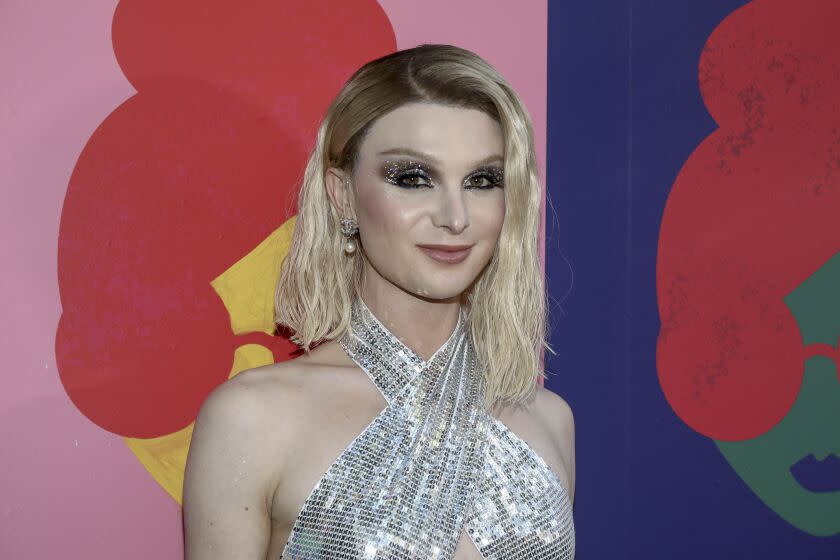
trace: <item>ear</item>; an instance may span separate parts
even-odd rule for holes
[[[330,203],[341,217],[354,217],[353,204],[352,188],[349,184],[351,176],[342,169],[335,167],[328,167],[325,177],[325,183]]]

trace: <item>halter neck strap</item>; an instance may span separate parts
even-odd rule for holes
[[[438,376],[450,360],[453,348],[461,344],[465,344],[466,333],[466,322],[463,309],[459,309],[459,316],[453,331],[447,339],[428,361],[424,360],[395,335],[377,318],[360,297],[356,297],[351,306],[350,328],[339,341],[345,351],[368,375],[388,403],[392,402],[403,388],[418,375]]]

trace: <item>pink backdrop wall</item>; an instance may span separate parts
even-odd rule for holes
[[[169,559],[182,558],[181,507],[159,486],[119,436],[103,430],[82,415],[66,395],[55,367],[55,331],[61,312],[56,273],[58,228],[68,182],[84,144],[107,116],[135,93],[115,61],[111,37],[111,22],[117,2],[105,0],[79,0],[74,2],[6,0],[0,9],[0,245],[0,300],[4,319],[0,339],[0,354],[6,359],[0,379],[0,497],[0,558]],[[462,0],[411,2],[384,0],[379,2],[391,21],[399,49],[425,42],[451,43],[473,50],[493,63],[511,82],[523,98],[534,120],[540,170],[544,177],[546,102],[546,2],[521,3]]]

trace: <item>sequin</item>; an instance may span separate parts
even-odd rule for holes
[[[466,531],[483,559],[574,559],[575,537],[572,507],[564,486],[548,465],[527,444],[487,412],[483,404],[484,378],[461,311],[454,333],[428,361],[424,361],[381,324],[359,297],[351,308],[351,327],[340,342],[347,354],[362,368],[385,398],[387,407],[352,441],[313,488],[297,518],[281,558],[290,560],[343,559],[452,559],[462,531]]]

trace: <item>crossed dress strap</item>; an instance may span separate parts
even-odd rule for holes
[[[386,401],[386,408],[347,446],[311,491],[297,518],[281,558],[301,560],[330,559],[452,559],[462,531],[467,531],[483,558],[530,559],[546,558],[569,559],[574,558],[574,537],[570,504],[561,483],[537,454],[484,409],[485,380],[467,329],[463,309],[452,334],[427,362],[422,359],[385,328],[358,296],[351,306],[351,329],[339,340],[347,353],[371,379]]]

